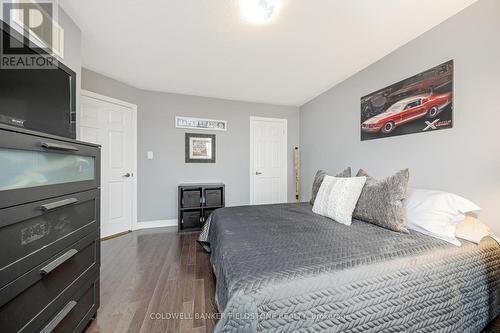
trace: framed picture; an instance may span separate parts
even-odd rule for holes
[[[215,134],[207,134],[185,133],[185,163],[216,163],[216,138]]]
[[[449,61],[382,89],[361,98],[361,121],[360,128],[362,141],[393,136],[434,131],[453,127],[453,84],[454,62]]]

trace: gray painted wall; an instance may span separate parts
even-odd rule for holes
[[[313,175],[319,167],[334,173],[349,165],[353,167],[355,172],[361,167],[378,177],[383,177],[408,166],[411,173],[411,186],[445,190],[465,196],[484,208],[479,216],[500,235],[500,177],[498,173],[500,168],[500,109],[498,100],[500,89],[500,21],[497,16],[500,11],[500,0],[481,0],[475,4],[362,71],[301,107],[300,118],[300,131],[302,179],[302,198],[309,197]],[[361,142],[359,130],[360,112],[360,97],[451,59],[455,59],[454,125],[452,129]]]
[[[288,201],[293,201],[294,196],[292,150],[299,142],[299,108],[182,95],[139,90],[86,69],[82,71],[82,85],[84,89],[139,105],[138,106],[138,221],[147,221],[177,218],[177,184],[187,182],[224,182],[226,186],[226,202],[228,206],[249,204],[249,178],[250,116],[284,118],[288,119]],[[176,115],[228,120],[228,132],[209,132],[217,134],[217,164],[185,164],[184,159],[184,134],[187,130],[175,129],[174,120]],[[149,150],[154,152],[154,160],[146,160],[146,154]]]
[[[139,102],[139,97],[142,91],[126,84],[103,75],[97,73],[86,68],[82,68],[82,89],[91,91],[137,105]]]

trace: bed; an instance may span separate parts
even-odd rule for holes
[[[200,234],[199,241],[209,253],[216,279],[216,301],[221,315],[214,332],[288,332],[292,331],[311,332],[318,331],[341,332],[480,332],[500,311],[500,246],[491,238],[486,238],[478,245],[464,241],[461,247],[415,232],[409,234],[397,233],[356,219],[349,227],[313,213],[309,203],[223,208],[213,213]]]

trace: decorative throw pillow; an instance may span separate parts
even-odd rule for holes
[[[479,244],[484,237],[490,236],[494,234],[490,228],[485,224],[478,219],[472,216],[467,216],[456,225],[456,237],[470,241],[474,243]]]
[[[312,189],[312,196],[310,202],[312,204],[314,204],[315,199],[317,195],[319,189],[322,183],[324,178],[327,174],[324,170],[318,170],[314,178]],[[347,177],[351,177],[351,169],[352,168],[348,167],[346,169],[336,175],[335,177],[340,177],[344,178]]]
[[[404,204],[406,196],[409,179],[409,169],[402,170],[391,176],[382,180],[378,180],[368,175],[363,169],[358,171],[357,176],[361,176],[368,177],[353,214],[354,218],[380,226],[397,232],[408,233],[406,226],[406,214]]]
[[[351,177],[345,178],[337,177],[333,177],[326,175],[320,187],[315,201],[312,210],[314,213],[331,218],[337,222],[347,225],[350,225],[352,221],[352,214],[364,185],[366,181],[366,177]]]

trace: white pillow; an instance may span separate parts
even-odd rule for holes
[[[478,219],[474,217],[470,216],[466,216],[463,220],[457,223],[456,230],[456,237],[470,241],[474,243],[479,244],[484,237],[491,236],[494,234],[490,228],[485,224]]]
[[[326,175],[322,183],[313,206],[312,211],[317,214],[328,217],[338,222],[346,225],[350,225],[352,221],[352,215],[364,185],[366,181],[366,177],[361,177],[339,178]]]
[[[409,229],[420,232],[420,233],[448,242],[457,246],[461,246],[461,242],[457,239],[455,235],[456,231],[456,224],[450,224],[447,225],[434,226],[431,231],[424,228],[418,225],[408,226]]]
[[[408,191],[405,203],[407,218],[407,224],[408,228],[449,242],[459,246],[462,244],[456,239],[456,226],[458,222],[464,219],[466,213],[481,210],[478,206],[466,199],[457,195],[441,191],[429,190],[410,188]]]

